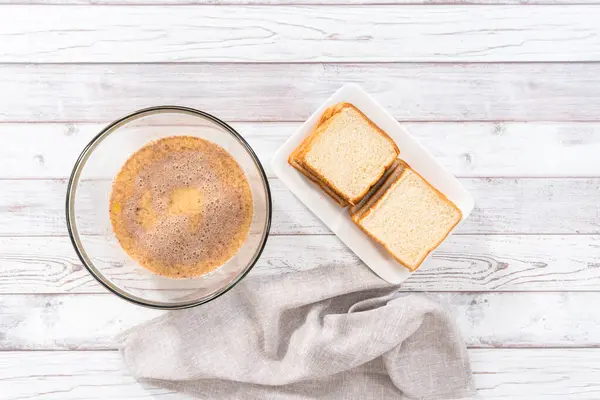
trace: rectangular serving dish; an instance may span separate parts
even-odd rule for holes
[[[349,248],[370,268],[379,276],[390,283],[399,284],[410,276],[411,272],[389,255],[385,249],[370,238],[354,224],[349,215],[348,208],[342,208],[315,184],[287,163],[289,156],[312,131],[327,107],[340,102],[347,102],[353,104],[392,138],[400,149],[400,158],[407,162],[410,166],[457,206],[462,211],[462,219],[452,231],[456,230],[470,214],[474,206],[473,198],[460,182],[440,164],[379,104],[361,88],[355,84],[349,84],[342,87],[314,112],[311,116],[286,142],[277,152],[272,161],[273,170],[280,180]],[[423,262],[419,268],[427,268],[427,264],[430,260],[431,253]]]

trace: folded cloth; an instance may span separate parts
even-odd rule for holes
[[[203,399],[388,399],[451,399],[469,397],[473,392],[472,377],[465,346],[449,313],[430,298],[422,295],[398,293],[398,288],[383,281],[365,267],[334,265],[274,277],[250,276],[230,291],[209,303],[193,309],[172,312],[128,331],[120,337],[124,361],[134,377],[150,380],[152,384],[191,394]]]

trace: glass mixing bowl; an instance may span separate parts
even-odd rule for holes
[[[161,106],[140,110],[114,122],[101,131],[85,148],[76,162],[67,187],[66,206],[66,216],[68,232],[76,252],[83,264],[98,281],[113,293],[136,304],[161,309],[178,309],[196,306],[207,302],[221,295],[237,284],[256,263],[266,243],[271,221],[271,199],[269,186],[266,175],[257,156],[245,140],[231,127],[212,115],[190,108],[174,106]],[[196,278],[182,279],[171,279],[154,274],[141,266],[122,249],[112,229],[109,213],[109,203],[112,181],[128,158],[144,145],[153,140],[176,135],[190,135],[209,140],[221,146],[233,156],[244,171],[251,187],[253,200],[253,218],[250,230],[244,244],[232,258],[213,272]]]

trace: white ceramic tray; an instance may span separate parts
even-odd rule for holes
[[[274,172],[293,193],[347,246],[377,274],[386,281],[397,284],[408,278],[412,274],[388,254],[385,249],[372,240],[353,223],[348,213],[348,208],[342,208],[316,185],[287,163],[288,157],[293,151],[313,129],[326,108],[340,102],[352,103],[377,125],[393,138],[400,150],[400,158],[404,160],[436,188],[445,195],[461,210],[463,217],[453,231],[468,217],[474,206],[474,201],[462,184],[436,161],[389,113],[362,89],[354,84],[348,84],[340,89],[321,106],[287,141],[277,152],[272,161]],[[419,268],[426,268],[430,257],[427,257]]]

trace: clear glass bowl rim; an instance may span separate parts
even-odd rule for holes
[[[225,122],[210,114],[193,108],[181,106],[164,105],[141,109],[131,113],[109,124],[96,135],[85,147],[74,164],[67,186],[65,209],[68,234],[77,256],[88,271],[100,284],[114,294],[128,301],[141,306],[158,309],[169,310],[191,308],[211,301],[222,295],[238,284],[249,272],[254,266],[262,254],[269,235],[272,216],[272,202],[270,188],[267,176],[261,163],[253,149],[239,133]],[[265,190],[267,214],[263,233],[259,247],[251,260],[242,272],[226,286],[209,296],[198,300],[169,304],[149,301],[137,296],[132,295],[122,290],[105,277],[95,266],[84,250],[75,221],[74,202],[76,190],[80,175],[86,162],[100,142],[106,137],[114,132],[121,126],[145,116],[169,112],[182,113],[205,119],[219,126],[230,133],[233,137],[239,141],[251,157],[260,175]]]

